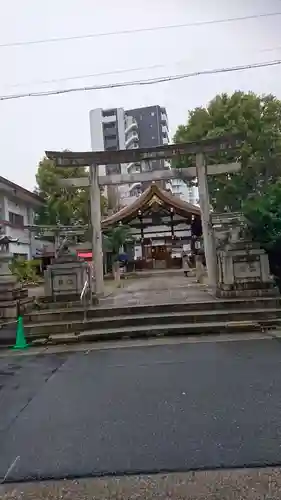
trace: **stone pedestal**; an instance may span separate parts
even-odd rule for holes
[[[56,260],[49,266],[45,272],[45,295],[51,300],[55,302],[59,301],[64,302],[70,301],[74,302],[79,300],[86,280],[91,284],[91,273],[89,264],[75,255],[67,254],[63,254],[56,258]]]
[[[222,298],[276,296],[279,295],[278,289],[275,285],[270,273],[268,258],[267,254],[258,244],[251,241],[247,233],[245,222],[241,214],[217,214],[213,216],[213,221],[217,245],[217,254],[218,270],[216,295]]]
[[[18,283],[16,277],[10,272],[9,265],[13,256],[7,250],[2,248],[0,252],[0,314],[2,320],[12,319],[17,317],[20,306],[22,314],[26,309],[30,309],[32,300],[28,296],[28,292],[27,288],[23,288],[21,284]]]

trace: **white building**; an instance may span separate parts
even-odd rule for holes
[[[195,186],[188,185],[181,179],[171,179],[169,186],[172,193],[174,195],[180,198],[184,201],[185,201],[194,205],[198,205],[198,197],[199,199],[198,188]]]
[[[39,196],[8,180],[0,176],[0,223],[3,233],[11,237],[18,239],[18,243],[10,243],[10,252],[15,256],[22,256],[27,259],[31,259],[35,254],[35,242],[32,234],[29,230],[24,228],[24,226],[33,225],[34,221],[34,214],[37,209],[44,205],[44,202]]]

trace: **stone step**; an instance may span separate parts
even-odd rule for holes
[[[249,333],[262,330],[261,326],[258,322],[252,321],[228,321],[230,322],[196,323],[198,324],[182,323],[177,324],[173,323],[167,323],[164,325],[151,325],[148,329],[143,325],[132,328],[130,327],[125,327],[113,329],[93,330],[83,331],[77,335],[78,341],[111,340],[134,338],[162,336],[173,335],[177,336],[184,335],[200,335],[213,334],[240,333]]]
[[[92,318],[96,317],[103,318],[132,315],[139,315],[143,316],[151,314],[186,312],[191,311],[197,312],[226,310],[229,311],[233,310],[258,309],[281,308],[281,300],[278,298],[263,298],[259,299],[241,299],[219,300],[214,299],[198,302],[187,302],[177,303],[140,305],[122,306],[116,306],[90,307],[87,311],[87,318]],[[42,323],[62,321],[67,322],[84,318],[84,308],[81,306],[71,306],[68,308],[50,309],[39,311],[35,311],[30,314],[25,316],[25,321],[29,323]]]
[[[268,308],[266,309],[257,309],[235,310],[192,311],[159,313],[154,313],[146,315],[131,315],[100,317],[62,321],[31,323],[25,324],[25,330],[29,338],[39,338],[42,336],[60,333],[79,332],[87,330],[93,330],[127,328],[133,328],[137,327],[141,324],[146,330],[154,326],[165,327],[165,324],[196,324],[200,323],[211,324],[215,322],[230,322],[243,320],[251,322],[258,321],[261,323],[265,320],[277,321],[280,317],[281,322],[281,309],[277,308]]]
[[[235,321],[191,324],[187,323],[167,323],[164,325],[151,325],[148,329],[143,325],[133,327],[108,328],[100,330],[89,330],[81,332],[75,335],[73,333],[65,334],[51,335],[42,339],[44,345],[67,344],[77,342],[111,341],[113,340],[130,339],[147,338],[167,336],[198,336],[232,334],[247,334],[257,332],[263,332],[272,328],[272,320],[267,321],[265,320],[262,326],[259,322],[253,321]],[[33,343],[37,345],[37,339]],[[281,326],[281,320],[278,325]]]

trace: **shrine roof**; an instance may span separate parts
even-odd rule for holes
[[[119,222],[132,219],[137,216],[140,209],[143,212],[153,204],[163,205],[169,208],[173,208],[175,212],[188,217],[191,215],[201,215],[200,207],[184,201],[162,189],[156,184],[151,184],[133,203],[123,208],[114,214],[102,220],[102,228],[105,229]]]

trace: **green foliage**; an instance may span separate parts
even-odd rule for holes
[[[268,250],[279,248],[281,248],[281,179],[275,183],[268,185],[263,197],[257,196],[249,199],[244,203],[243,208],[244,213],[249,223],[254,238],[258,241]]]
[[[38,282],[38,277],[36,273],[36,268],[37,264],[33,261],[27,260],[21,257],[18,257],[14,258],[10,265],[10,269],[12,273],[13,274],[17,277],[18,281],[22,283],[34,283]]]
[[[111,252],[114,260],[116,260],[121,249],[125,244],[133,241],[133,238],[131,234],[131,228],[126,225],[117,225],[117,226],[110,228],[106,233],[103,240],[104,244],[104,248],[106,252]]]
[[[89,194],[87,188],[63,188],[59,186],[59,180],[65,178],[72,178],[87,177],[88,173],[85,168],[81,167],[73,168],[57,168],[53,162],[45,157],[39,163],[36,178],[37,185],[36,189],[36,193],[40,195],[45,201],[46,205],[37,215],[36,224],[43,225],[54,225],[58,224],[65,225],[69,225],[75,223],[84,224],[88,224],[90,216]],[[101,209],[103,214],[106,208],[106,203],[105,198],[101,195]]]
[[[211,199],[214,209],[218,211],[228,210],[233,211],[240,210],[243,203],[252,193],[262,195],[266,190],[269,182],[275,182],[281,174],[281,102],[272,95],[260,96],[250,93],[236,92],[230,96],[226,94],[218,95],[212,100],[206,108],[197,108],[189,113],[187,124],[179,126],[174,138],[175,142],[182,142],[214,137],[234,133],[241,133],[246,138],[241,151],[229,153],[222,152],[209,156],[207,160],[209,164],[232,162],[238,160],[242,162],[242,169],[240,173],[234,174],[224,174],[208,178]],[[177,164],[178,167],[187,167],[194,163],[194,157]]]

